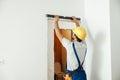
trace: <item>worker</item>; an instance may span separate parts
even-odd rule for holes
[[[86,36],[86,32],[85,28],[80,25],[75,16],[72,16],[72,19],[73,21],[76,25],[76,27],[72,29],[73,34],[72,37],[72,41],[71,41],[64,37],[60,31],[58,21],[59,23],[59,16],[55,16],[54,23],[55,21],[54,27],[56,35],[61,43],[62,43],[63,47],[65,47],[65,48],[67,52],[67,63],[66,72],[67,76],[70,75],[71,75],[72,80],[87,80],[86,72],[85,71],[83,67],[83,64],[84,62],[87,49],[87,46],[85,40]]]

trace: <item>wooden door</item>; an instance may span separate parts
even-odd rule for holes
[[[62,68],[62,72],[65,72],[66,68],[66,53],[67,55],[66,50],[62,45],[58,39],[55,33],[54,35],[54,60],[55,58],[54,62],[60,62]],[[65,30],[63,29],[60,30],[64,37],[70,40],[72,39],[71,37],[71,33],[72,34],[70,29]]]

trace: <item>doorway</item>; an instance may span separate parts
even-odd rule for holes
[[[53,17],[49,17],[49,15],[46,19],[47,27],[48,25],[47,31],[48,31],[47,35],[48,39],[47,48],[47,79],[50,80],[54,80],[55,78],[54,73],[55,75],[55,67],[54,69],[55,65],[54,66],[55,62],[58,62],[60,64],[61,68],[60,68],[63,73],[65,73],[66,67],[66,51],[65,49],[59,41],[56,36],[54,32],[54,19]],[[75,25],[70,19],[60,19],[59,22],[59,26],[61,30],[60,30],[64,36],[65,37],[70,40],[71,40],[72,31],[70,30],[72,29],[76,26]],[[59,54],[56,54],[57,53]]]

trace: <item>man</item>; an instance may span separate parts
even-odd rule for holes
[[[72,78],[72,80],[87,80],[85,71],[84,70],[82,66],[85,58],[87,47],[86,42],[84,41],[86,37],[86,30],[82,27],[80,26],[77,20],[73,15],[72,17],[73,21],[76,25],[76,28],[72,29],[73,34],[72,37],[72,41],[71,41],[67,39],[61,34],[58,23],[59,19],[59,16],[55,16],[55,20],[54,18],[55,24],[54,26],[55,32],[59,40],[66,49],[67,53],[67,65],[66,74],[70,74]]]

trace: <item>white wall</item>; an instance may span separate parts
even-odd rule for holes
[[[43,6],[45,5],[39,5],[42,4],[41,1],[37,0],[38,1],[26,0],[0,0],[0,59],[4,59],[5,61],[6,62],[2,65],[0,65],[0,80],[47,80],[46,75],[43,74],[47,74],[45,69],[46,67],[46,56],[45,56],[47,52],[46,50],[47,42],[47,38],[43,36],[47,36],[47,27],[41,26],[45,24],[42,21],[42,19],[44,15],[41,11]],[[40,28],[44,27],[43,30]],[[45,4],[45,2],[42,3]]]
[[[120,80],[120,74],[119,70],[120,66],[120,61],[119,63],[120,59],[119,56],[120,56],[119,52],[120,54],[120,46],[119,48],[120,44],[120,36],[119,38],[120,30],[120,0],[110,0],[110,12],[111,26],[111,50],[112,56],[111,54],[112,58],[112,80]]]
[[[52,14],[65,15],[70,16],[74,15],[79,17],[83,17],[84,15],[84,4],[83,0],[70,1],[70,0],[45,0],[0,0],[0,59],[1,61],[4,60],[4,64],[0,64],[0,80],[48,80],[47,77],[47,43],[49,39],[47,34],[48,28],[46,19],[45,14],[51,13]]]
[[[88,52],[86,60],[86,67],[88,74],[88,76],[89,80],[111,80],[111,53],[110,49],[111,51],[110,42],[110,22],[109,5],[109,0],[85,0],[84,5],[85,3],[85,18],[86,18],[85,22],[86,26],[88,29],[88,37],[87,41],[88,45]]]

